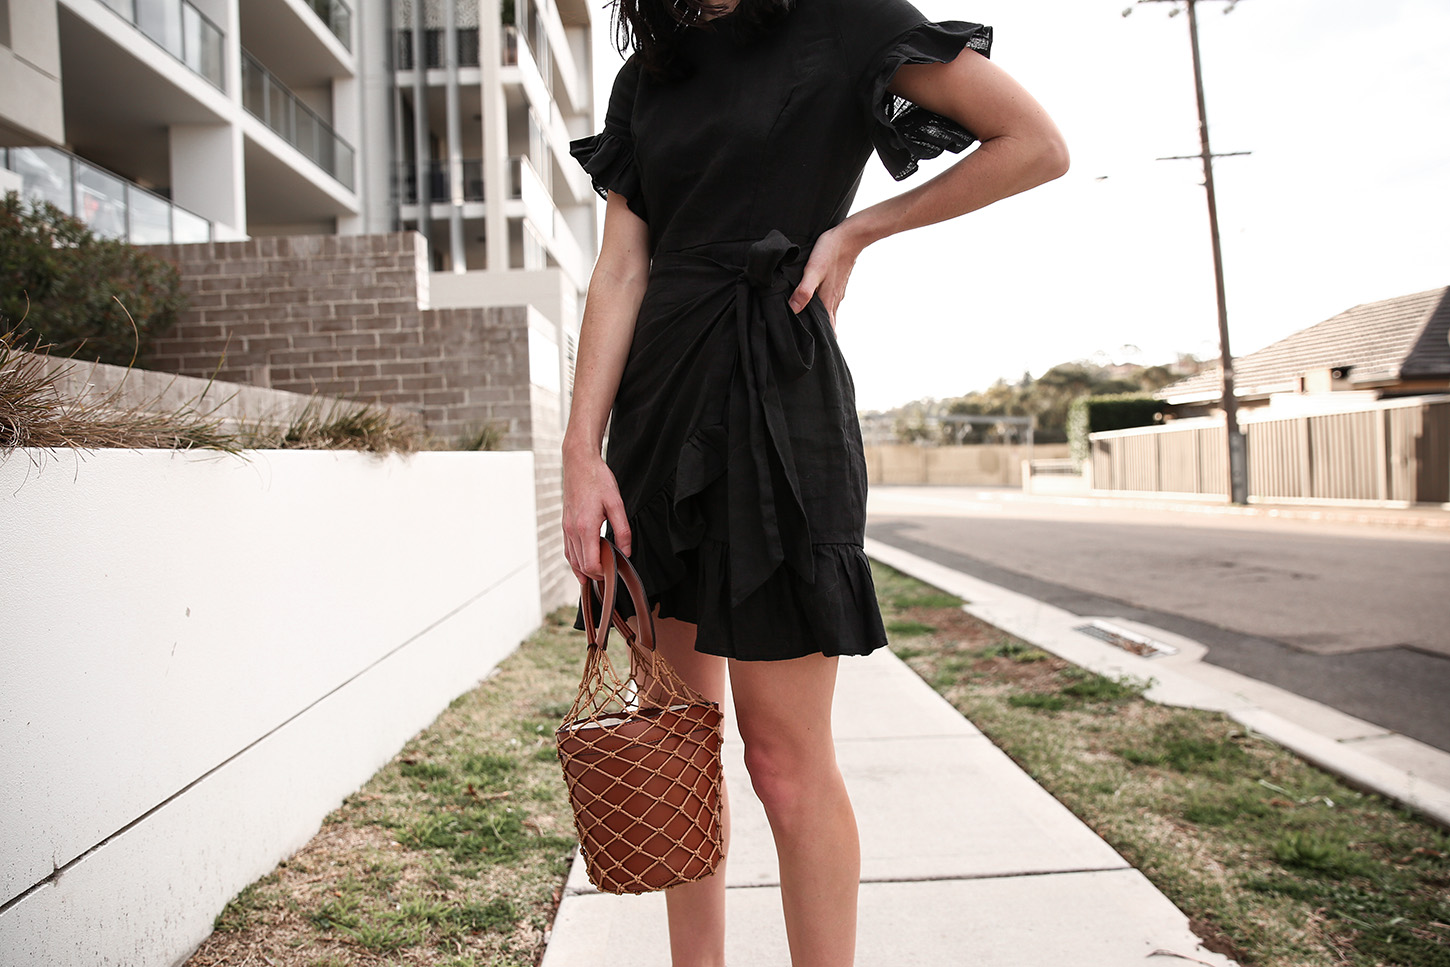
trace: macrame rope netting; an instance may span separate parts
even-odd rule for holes
[[[638,574],[609,541],[601,538],[603,626],[594,619],[593,581],[581,599],[589,645],[579,694],[555,736],[589,878],[601,892],[638,894],[700,879],[714,871],[722,856],[720,751],[723,721],[720,709],[683,681],[655,647],[653,620]],[[640,628],[634,630],[614,608],[616,587],[622,577],[631,595]],[[626,644],[627,667],[617,667],[606,648],[611,627],[617,627]]]

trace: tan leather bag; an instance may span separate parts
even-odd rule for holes
[[[579,695],[555,736],[589,880],[606,893],[644,893],[698,880],[714,872],[722,859],[721,796],[722,715],[718,703],[707,700],[682,680],[655,647],[653,616],[637,572],[610,540],[600,538],[604,582],[594,581],[581,597],[588,647]],[[638,617],[638,632],[615,610],[616,589],[622,577]],[[625,642],[626,671],[618,670],[606,648],[611,626],[618,628]],[[593,613],[595,588],[602,599],[601,621]]]

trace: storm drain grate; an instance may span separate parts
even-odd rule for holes
[[[1076,627],[1076,631],[1108,643],[1136,655],[1150,658],[1176,654],[1178,650],[1173,646],[1103,620],[1095,619],[1088,624]]]

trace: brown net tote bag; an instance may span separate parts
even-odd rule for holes
[[[579,694],[555,737],[589,879],[603,893],[645,893],[700,879],[717,869],[722,856],[721,799],[722,714],[718,703],[707,700],[682,680],[655,647],[653,619],[640,579],[628,559],[606,538],[600,538],[604,582],[592,581],[581,598],[588,648]],[[630,593],[639,627],[637,633],[614,608],[619,577]],[[606,647],[611,626],[618,628],[626,646],[611,655]],[[596,621],[593,597],[597,587],[602,600],[601,619]],[[628,659],[623,673],[615,661]]]

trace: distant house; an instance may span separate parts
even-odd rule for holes
[[[1242,409],[1266,407],[1277,394],[1315,395],[1351,391],[1370,399],[1450,392],[1450,286],[1358,306],[1235,360],[1235,395]],[[1221,409],[1221,373],[1217,365],[1163,388],[1156,395],[1167,403],[1175,417],[1203,416]]]

